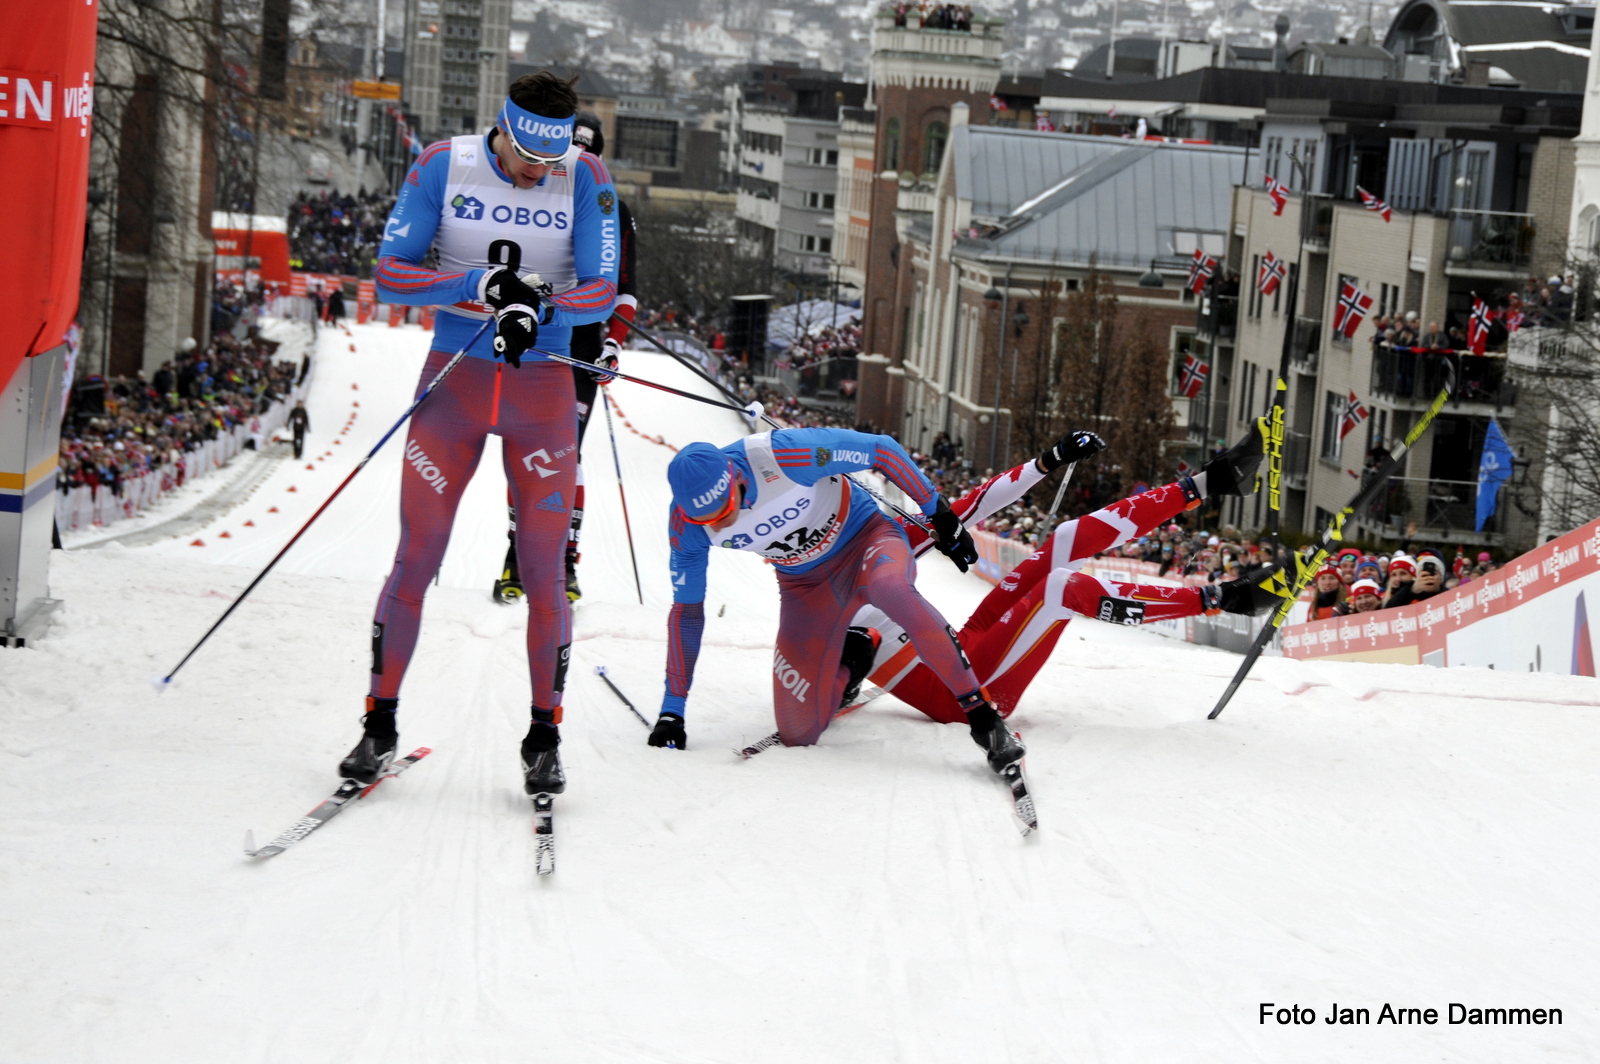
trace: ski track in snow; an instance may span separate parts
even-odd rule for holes
[[[769,732],[775,583],[751,555],[717,551],[711,567],[706,636],[690,706],[688,751],[650,750],[640,724],[592,672],[601,663],[648,717],[658,703],[665,652],[667,463],[672,453],[617,426],[646,603],[636,603],[603,417],[586,439],[587,506],[564,749],[570,791],[557,800],[557,874],[535,876],[531,812],[515,766],[528,703],[523,612],[488,601],[505,546],[504,476],[493,440],[464,501],[403,692],[401,749],[430,745],[435,753],[284,855],[254,864],[240,856],[245,827],[269,839],[334,788],[334,765],[355,738],[365,688],[369,616],[396,543],[401,432],[161,696],[151,689],[409,404],[428,339],[414,328],[322,332],[306,462],[282,462],[252,495],[200,532],[134,549],[118,543],[53,556],[52,588],[67,603],[48,639],[0,658],[0,907],[0,1059],[38,1064],[222,1061],[702,1062],[1576,1060],[1596,1057],[1600,938],[1595,911],[1595,680],[1266,658],[1218,722],[1203,719],[1238,659],[1123,628],[1075,620],[1018,712],[1042,829],[1026,840],[1012,826],[1006,794],[962,729],[935,726],[890,696],[838,722],[813,749],[775,749],[744,763],[730,751]],[[1562,1027],[1280,1027],[1256,1022],[1262,1001],[1307,1006],[1514,1006],[1563,1008]],[[736,438],[738,418],[623,382],[612,386],[636,428],[676,443]],[[919,585],[958,624],[988,589],[933,555]],[[664,382],[710,391],[664,357],[634,351],[624,368]]]

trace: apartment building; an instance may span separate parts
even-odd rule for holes
[[[1502,90],[1482,90],[1481,104],[1459,87],[1450,103],[1346,103],[1305,99],[1268,101],[1247,183],[1234,190],[1232,227],[1224,267],[1201,307],[1196,343],[1212,370],[1189,427],[1191,441],[1208,447],[1239,434],[1249,419],[1267,410],[1281,363],[1288,362],[1282,522],[1286,529],[1312,532],[1349,501],[1366,466],[1405,436],[1440,388],[1442,358],[1373,342],[1375,319],[1415,312],[1422,333],[1444,333],[1458,379],[1455,398],[1414,448],[1385,498],[1354,518],[1353,537],[1398,539],[1414,524],[1421,539],[1523,547],[1533,543],[1538,518],[1505,498],[1482,534],[1473,530],[1477,467],[1491,417],[1514,443],[1539,429],[1543,412],[1522,409],[1506,357],[1504,328],[1497,329],[1484,356],[1466,354],[1464,337],[1476,298],[1496,307],[1562,269],[1566,250],[1579,98],[1526,92],[1518,105]],[[1349,339],[1334,328],[1343,291],[1371,297],[1370,309]],[[1260,495],[1230,504],[1223,517],[1242,527],[1261,527],[1267,516]],[[1263,296],[1256,281],[1268,254],[1289,264],[1289,275],[1275,294]],[[1342,416],[1352,394],[1371,413],[1353,432],[1341,433]],[[1262,184],[1269,175],[1291,189],[1280,215]],[[1363,205],[1363,189],[1392,207],[1389,219]]]
[[[508,83],[508,49],[512,0],[407,0],[403,109],[415,116],[419,132],[426,142],[487,129],[496,121]]]

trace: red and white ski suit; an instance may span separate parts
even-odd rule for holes
[[[974,670],[1001,714],[1009,716],[1055,646],[1063,628],[1075,613],[1123,624],[1190,617],[1206,611],[1202,588],[1126,583],[1091,576],[1078,571],[1088,559],[1149,533],[1193,503],[1179,484],[1174,483],[1129,497],[1081,518],[1059,524],[1046,544],[1016,567],[985,598],[957,634]],[[852,623],[876,628],[884,635],[870,675],[873,682],[937,721],[956,724],[967,719],[947,687],[920,661],[910,643],[887,617],[870,608],[860,611]],[[1033,460],[993,477],[951,504],[968,528],[1017,500],[1044,477]],[[921,528],[905,527],[914,552],[919,556],[932,548],[932,541]]]

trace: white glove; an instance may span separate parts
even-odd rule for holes
[[[744,408],[743,415],[749,422],[752,431],[759,427],[764,414],[764,406],[758,401],[752,401],[749,405]]]

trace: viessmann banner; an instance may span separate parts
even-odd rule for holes
[[[1588,613],[1600,607],[1600,523],[1600,518],[1515,559],[1502,569],[1424,601],[1401,608],[1287,626],[1280,634],[1284,657],[1356,660],[1444,666],[1479,666],[1505,670],[1596,676],[1595,636]]]

